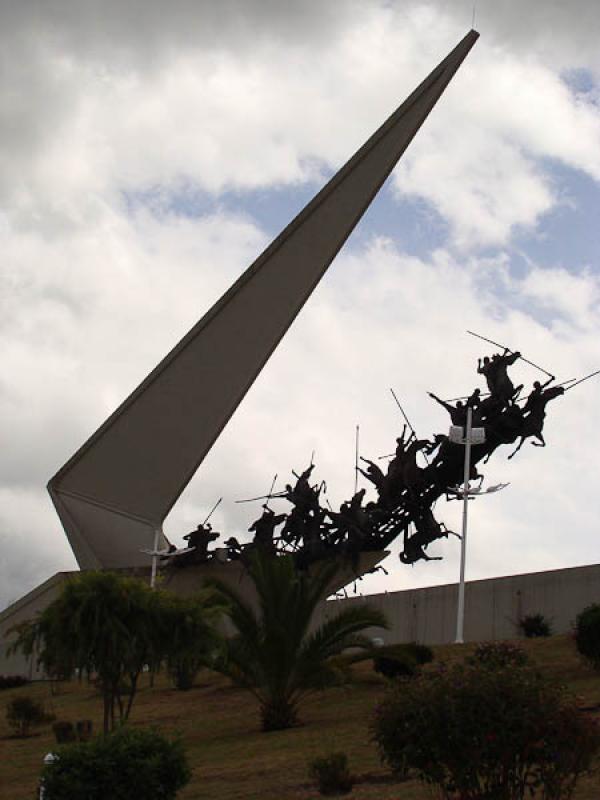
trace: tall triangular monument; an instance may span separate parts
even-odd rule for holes
[[[47,486],[78,562],[81,568],[110,568],[148,565],[151,558],[139,551],[152,545],[156,529],[161,530],[163,521],[267,361],[434,106],[479,35],[472,30],[338,172],[92,436],[52,478]]]

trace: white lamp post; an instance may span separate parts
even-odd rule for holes
[[[449,434],[450,441],[456,444],[463,444],[465,448],[464,468],[462,489],[453,486],[448,492],[458,497],[463,497],[463,511],[461,549],[460,572],[458,591],[457,620],[455,643],[464,643],[465,587],[465,575],[468,511],[469,499],[498,491],[504,488],[509,484],[499,484],[490,487],[486,490],[476,489],[471,489],[469,481],[471,462],[471,448],[473,444],[483,444],[485,440],[485,429],[482,427],[472,428],[472,408],[468,405],[467,412],[466,427],[458,426],[451,426]]]
[[[463,512],[460,567],[456,635],[455,643],[463,643],[464,639],[464,606],[465,588],[464,584],[465,574],[467,532],[468,514],[469,492],[470,462],[472,439],[472,409],[469,405],[467,409],[467,421],[464,440],[465,450],[463,482]]]

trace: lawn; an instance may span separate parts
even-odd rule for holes
[[[358,800],[431,800],[432,792],[415,781],[399,782],[379,762],[378,754],[370,739],[369,726],[374,706],[385,693],[385,681],[373,672],[369,662],[354,667],[350,683],[318,694],[301,708],[302,725],[284,732],[260,733],[256,704],[248,693],[231,687],[223,677],[203,672],[191,692],[175,692],[161,675],[152,689],[145,682],[132,710],[131,725],[154,726],[167,733],[178,733],[183,737],[193,770],[192,782],[177,796],[184,800],[293,800],[307,800],[320,796],[308,779],[307,760],[337,750],[345,751],[358,782],[350,796]],[[41,683],[0,693],[0,797],[4,800],[34,800],[42,758],[55,746],[50,726],[45,726],[28,739],[11,738],[4,711],[7,700],[20,693],[42,699],[59,720],[92,719],[97,732],[101,727],[101,700],[94,688],[86,683],[63,683],[55,695],[48,684]],[[600,677],[581,663],[568,636],[557,636],[546,639],[519,642],[544,671],[570,688],[584,708],[600,705]],[[597,800],[600,796],[600,773],[583,779],[574,796],[575,800]],[[468,645],[435,648],[436,659],[458,660],[474,648]]]

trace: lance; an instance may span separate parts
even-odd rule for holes
[[[357,423],[355,434],[355,471],[354,494],[358,493],[357,492],[358,478],[358,471],[359,449],[359,426]]]
[[[268,500],[273,496],[273,490],[278,476],[276,472],[272,481],[268,495],[267,503],[264,506],[268,508],[269,504]]]
[[[489,339],[467,329],[467,333],[473,336],[489,343],[495,346],[505,350],[509,352],[514,352],[509,348],[494,341]],[[554,378],[553,374],[521,355],[521,360],[539,370],[545,374],[549,377]]]
[[[402,407],[392,387],[389,389],[409,428],[416,439],[417,439],[417,435]],[[426,454],[423,453],[426,462],[429,466],[429,461]],[[389,457],[387,456],[383,456],[379,459]]]
[[[450,399],[445,402],[453,402],[465,400],[469,399],[470,395],[468,396],[463,396]],[[569,379],[557,384],[557,386],[565,386],[570,383],[571,383],[577,380],[575,378]],[[491,394],[488,392],[483,393],[479,393],[481,398],[487,397]],[[518,401],[521,402],[527,398],[522,398]]]
[[[281,498],[286,496],[286,492],[279,492],[274,494],[270,493],[269,495],[263,496],[259,496],[247,499],[240,500],[236,500],[235,503],[243,503],[252,502],[264,499]]]
[[[202,524],[203,525],[205,525],[208,521],[216,509],[220,504],[223,498],[221,497],[215,504]]]
[[[411,424],[400,403],[392,387],[390,391],[402,415],[413,435],[417,438],[414,429]]]
[[[596,375],[600,374],[600,370],[598,370],[576,381],[570,386],[565,389],[565,391],[567,391],[573,388],[577,385],[595,376]]]

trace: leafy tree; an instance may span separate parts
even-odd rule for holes
[[[207,590],[192,598],[181,598],[164,591],[152,591],[144,581],[107,572],[85,572],[69,580],[58,597],[33,621],[23,623],[16,627],[17,639],[10,649],[20,649],[27,655],[37,654],[39,663],[50,676],[70,677],[76,669],[87,674],[95,673],[104,698],[104,734],[129,718],[142,669],[148,664],[157,670],[163,661],[176,673],[191,675],[218,639],[211,625],[224,604]]]
[[[168,671],[177,689],[186,690],[191,688],[195,677],[201,666],[210,665],[213,658],[222,648],[222,639],[216,630],[215,625],[225,608],[223,601],[211,590],[206,589],[191,597],[183,597],[162,591],[160,598],[161,608],[160,631],[161,653],[156,655],[165,658]]]
[[[27,655],[37,651],[39,663],[49,675],[69,676],[77,668],[90,674],[96,673],[102,690],[104,707],[104,733],[114,728],[117,722],[124,722],[129,716],[136,692],[139,675],[155,651],[158,634],[159,598],[143,581],[106,572],[85,572],[69,580],[58,597],[32,622],[20,625],[16,630],[18,637],[12,649],[22,649]]]
[[[330,659],[350,647],[369,647],[371,642],[359,633],[369,626],[388,627],[385,617],[381,612],[366,605],[348,607],[311,632],[311,621],[318,605],[328,594],[333,579],[339,567],[339,561],[329,561],[314,567],[311,573],[297,570],[292,556],[274,557],[256,552],[252,555],[248,570],[256,592],[257,604],[247,602],[232,588],[216,580],[213,584],[230,603],[228,614],[237,633],[227,641],[225,658],[220,668],[237,683],[250,691],[259,702],[263,731],[289,728],[296,722],[299,702],[308,694],[322,688],[330,682],[334,671]]]

